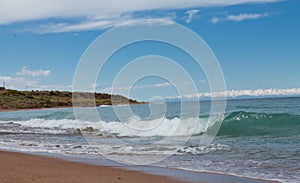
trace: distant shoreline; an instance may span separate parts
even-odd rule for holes
[[[136,104],[146,104],[146,102],[139,102],[135,100],[126,98],[126,97],[119,95],[113,95],[104,93],[100,93],[78,92],[74,93],[66,91],[20,91],[16,90],[2,89],[0,92],[0,112],[5,112],[25,110],[51,109],[58,108],[88,107],[92,107],[106,105],[120,105],[129,104],[127,105]]]
[[[67,107],[61,107],[57,106],[59,107],[55,107],[41,108],[30,108],[14,109],[0,109],[0,112],[8,112],[23,111],[28,111],[43,110],[48,110],[61,109],[65,109],[80,108],[80,107],[73,107],[75,106]],[[142,103],[132,104],[128,104],[130,105],[134,105],[147,104],[147,102],[140,102]],[[108,106],[117,106],[115,105],[101,105],[97,106],[93,106],[95,107]],[[90,108],[88,107],[81,107],[83,108]]]
[[[0,109],[0,112],[8,112],[23,111],[29,111],[33,110],[31,111],[38,110],[46,110],[50,109],[48,110],[55,109],[70,109],[74,107],[51,107],[49,108],[31,108],[15,109]]]

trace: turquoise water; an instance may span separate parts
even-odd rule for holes
[[[206,125],[210,111],[210,101],[201,102],[201,110],[198,119],[190,118],[180,119],[180,110],[181,104],[177,102],[167,103],[165,112],[158,106],[151,109],[148,105],[134,105],[130,107],[136,116],[127,115],[125,124],[116,116],[112,107],[108,106],[99,107],[98,111],[102,120],[83,120],[79,121],[74,118],[73,109],[60,109],[6,112],[0,112],[0,148],[2,149],[41,153],[63,154],[68,156],[97,157],[104,159],[102,155],[125,162],[131,159],[146,162],[161,156],[163,160],[152,165],[156,166],[177,168],[192,171],[213,172],[274,180],[279,180],[283,182],[300,182],[300,98],[289,98],[249,99],[237,100],[229,100],[223,122],[218,134],[212,143],[205,147],[199,145],[201,136],[209,130]],[[149,131],[142,131],[130,130],[127,125],[138,127],[154,127]],[[182,111],[186,114],[194,110],[195,103],[188,102],[189,109]],[[191,136],[185,144],[180,146],[177,142],[190,135]],[[190,123],[198,120],[199,125],[192,129]],[[166,144],[158,144],[165,138],[169,139]],[[179,131],[174,128],[177,124],[182,124]],[[86,134],[85,139],[80,133]],[[125,106],[119,106],[120,111]],[[122,144],[116,144],[116,139]],[[156,111],[155,117],[151,114]]]

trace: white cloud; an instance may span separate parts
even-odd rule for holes
[[[208,83],[208,81],[206,80],[200,80],[200,83]]]
[[[93,84],[91,84],[91,88],[95,90],[99,85],[95,83]]]
[[[160,83],[151,85],[147,85],[141,86],[141,88],[145,88],[158,87],[163,87],[172,86],[172,84],[168,82],[164,82],[166,83]]]
[[[70,91],[72,89],[72,85],[61,85],[57,84],[53,85],[43,85],[38,83],[37,85],[33,86],[32,86],[28,89],[33,90],[55,90],[66,91]]]
[[[225,17],[214,17],[209,21],[213,24],[216,24],[220,22],[232,21],[235,22],[241,22],[247,20],[253,20],[267,17],[270,15],[267,13],[242,13],[238,15],[229,15]]]
[[[110,92],[114,91],[114,93],[118,91],[125,91],[133,89],[141,89],[152,88],[167,87],[172,86],[172,84],[168,82],[164,82],[166,83],[160,83],[148,85],[142,85],[134,86],[128,87],[130,86],[118,87],[112,87],[106,88],[103,90],[100,91],[103,92],[107,92],[112,93]]]
[[[26,66],[22,67],[21,71],[16,73],[16,76],[0,76],[0,85],[5,82],[5,85],[7,89],[12,89],[23,90],[27,89],[28,90],[69,90],[73,87],[70,85],[68,86],[56,84],[53,85],[49,84],[41,84],[40,78],[35,77],[38,76],[46,76],[50,75],[51,72],[48,70],[40,70],[42,69],[36,70],[29,70]],[[27,79],[28,76],[33,76],[28,78]]]
[[[190,23],[192,20],[193,16],[200,12],[200,10],[194,9],[190,10],[189,10],[184,13],[187,14],[188,18],[187,16],[186,23]]]
[[[27,88],[25,87],[31,86],[35,86],[39,83],[37,81],[29,80],[25,78],[21,77],[16,77],[4,76],[0,76],[0,83],[1,83],[5,82],[6,86],[6,88],[11,88],[24,90]]]
[[[214,17],[209,21],[213,24],[215,24],[220,22],[220,18],[216,17]]]
[[[69,19],[76,18],[73,20],[85,20],[80,23],[73,24],[69,23],[65,26],[65,22],[54,25],[48,25],[53,29],[57,27],[66,30],[64,31],[86,30],[95,29],[95,27],[99,28],[113,26],[118,19],[122,19],[127,16],[132,16],[135,12],[139,12],[147,10],[169,10],[193,8],[216,6],[225,6],[249,3],[263,3],[276,2],[280,0],[202,0],[174,0],[170,1],[166,0],[126,0],[128,1],[120,0],[111,1],[107,0],[79,0],[75,1],[71,0],[28,0],[24,1],[18,0],[12,0],[4,1],[4,0],[0,2],[0,24],[8,24],[18,22],[22,22],[40,20],[46,20],[51,18],[58,22],[63,19]],[[58,31],[52,30],[52,32],[61,32],[63,31]]]
[[[247,20],[253,20],[267,17],[270,15],[267,13],[241,13],[243,14],[233,15],[229,15],[225,17],[214,17],[209,21],[213,24],[216,24],[220,22],[231,21],[237,22],[241,22]]]
[[[22,67],[21,71],[16,73],[17,76],[27,76],[25,75],[34,77],[39,76],[46,76],[50,75],[51,71],[47,70],[41,70],[43,69],[35,70],[30,70],[25,66],[23,67]]]
[[[99,30],[112,27],[128,25],[145,24],[147,25],[157,23],[164,24],[168,25],[173,23],[172,21],[172,17],[165,17],[158,19],[147,19],[147,21],[141,19],[135,18],[128,17],[124,18],[117,19],[97,20],[90,20],[77,23],[61,23],[41,25],[39,27],[35,27],[27,30],[28,31],[44,34],[45,33],[51,33],[70,32],[74,32],[90,30]]]
[[[255,19],[264,18],[268,16],[268,13],[261,14],[255,13],[257,14],[247,14],[231,15],[227,16],[227,20],[239,22],[246,20],[250,20],[250,19],[254,20]]]
[[[44,85],[39,83],[39,81],[25,78],[23,77],[18,77],[4,76],[0,76],[0,82],[2,87],[2,83],[5,82],[5,85],[7,89],[12,89],[23,90],[27,89],[28,90],[67,90],[67,91],[71,89],[72,87],[71,85],[67,86],[63,85]]]
[[[290,89],[267,89],[247,90],[232,90],[223,92],[219,92],[211,93],[213,92],[199,93],[190,95],[182,96],[173,96],[167,98],[186,98],[190,99],[194,98],[213,97],[232,97],[249,96],[254,97],[273,96],[289,96],[300,95],[300,88],[292,88]]]

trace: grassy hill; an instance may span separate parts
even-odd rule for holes
[[[118,95],[113,95],[102,93],[90,93],[78,92],[73,94],[72,92],[52,91],[28,91],[6,90],[0,90],[0,110],[12,110],[29,109],[50,108],[71,107],[73,106],[72,99],[72,94],[76,100],[76,106],[87,107],[94,106],[91,104],[96,104],[96,106],[104,105],[121,104],[140,104],[143,102],[138,102],[135,100],[129,99],[125,97]],[[93,101],[94,95],[95,97],[95,101]]]

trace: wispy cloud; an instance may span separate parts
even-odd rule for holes
[[[248,20],[252,20],[264,18],[269,16],[269,13],[241,13],[243,14],[233,15],[228,15],[225,17],[214,17],[210,19],[210,21],[212,24],[216,24],[220,22],[232,21],[236,22],[240,22]]]
[[[53,84],[55,85],[50,84],[46,85],[45,84],[41,84],[38,80],[25,78],[23,77],[5,76],[0,76],[0,82],[2,87],[2,83],[5,82],[6,88],[11,89],[26,90],[24,89],[31,90],[69,90],[73,87],[71,85],[65,86],[66,85]]]
[[[172,86],[172,84],[168,82],[163,82],[165,83],[160,83],[148,85],[144,85],[132,86],[116,87],[110,87],[100,91],[103,92],[107,92],[111,93],[112,91],[116,92],[121,91],[125,91],[133,89],[139,89],[154,88],[167,87]]]
[[[44,25],[44,29],[47,30],[46,26],[48,26],[49,32],[79,31],[100,29],[109,27],[119,24],[118,20],[124,20],[127,16],[131,16],[139,12],[157,10],[164,10],[164,11],[180,9],[197,9],[202,7],[225,6],[252,3],[265,3],[276,2],[280,0],[213,0],[215,1],[207,0],[174,0],[170,1],[166,0],[130,0],[126,1],[120,0],[111,1],[105,0],[85,0],[87,1],[80,0],[76,1],[68,0],[43,0],[42,2],[37,0],[28,0],[24,1],[16,0],[11,0],[7,1],[1,1],[0,10],[0,24],[9,24],[19,22],[34,21],[39,20],[39,24],[43,20],[55,19],[56,24]],[[189,11],[187,22],[191,21],[194,14],[199,12],[193,11]],[[140,16],[134,18],[144,18],[146,17]],[[155,18],[148,14],[149,18]],[[71,21],[62,21],[63,20],[73,20]],[[83,20],[82,22],[78,22],[78,20]]]
[[[247,96],[254,97],[273,96],[289,96],[300,95],[300,88],[293,88],[289,89],[267,89],[247,90],[233,90],[222,92],[213,92],[215,93],[210,92],[202,93],[198,93],[190,95],[182,96],[173,96],[167,98],[185,98],[190,99],[195,98],[214,97],[234,97]]]
[[[227,20],[239,22],[246,20],[252,20],[262,18],[264,18],[268,16],[268,13],[265,13],[261,14],[258,13],[254,14],[247,14],[231,15],[227,16]]]
[[[199,13],[200,11],[201,10],[193,9],[191,10],[189,10],[184,13],[187,14],[186,24],[187,22],[189,24],[192,20],[193,16]]]
[[[150,19],[144,20],[137,18],[127,17],[125,18],[113,19],[97,20],[99,19],[88,20],[76,23],[66,23],[68,22],[60,23],[54,23],[44,24],[37,27],[33,27],[29,29],[27,29],[27,31],[34,32],[42,34],[49,33],[73,32],[77,32],[89,30],[99,30],[108,28],[113,27],[122,26],[129,25],[127,26],[140,24],[149,25],[156,23],[165,24],[163,25],[168,25],[173,23],[173,21],[172,17],[162,17],[159,19]]]
[[[39,83],[36,81],[30,80],[22,77],[18,77],[4,76],[0,76],[0,81],[1,83],[5,82],[7,88],[24,89],[28,86],[35,86]]]
[[[220,18],[216,17],[214,17],[209,21],[213,24],[215,24],[220,22]]]
[[[22,67],[21,71],[16,73],[17,76],[27,76],[25,75],[34,77],[39,76],[46,76],[50,75],[51,71],[49,70],[41,70],[43,69],[36,70],[32,70],[28,69],[26,66]]]
[[[140,87],[140,88],[144,88],[159,87],[165,87],[172,86],[172,84],[168,82],[164,82],[166,83],[161,83],[150,85],[145,85]]]
[[[41,70],[43,69],[35,70],[29,70],[26,66],[22,67],[20,72],[18,72],[13,76],[0,76],[0,80],[1,86],[5,81],[6,88],[11,89],[26,90],[24,89],[33,90],[70,90],[72,86],[70,85],[68,86],[56,84],[41,84],[41,78],[37,76],[49,76],[51,72],[48,70]]]
[[[200,83],[208,83],[208,81],[206,80],[200,80]]]

